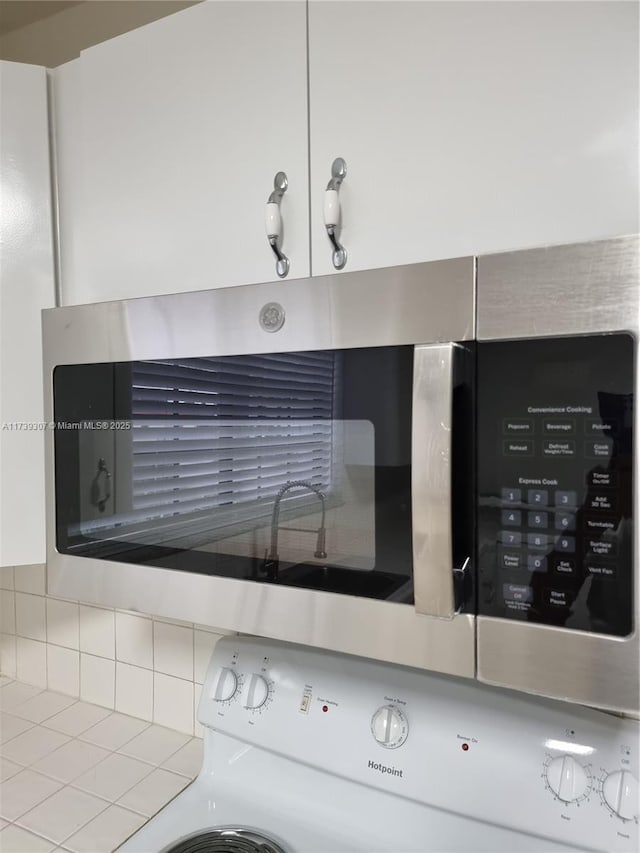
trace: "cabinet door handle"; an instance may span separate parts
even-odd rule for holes
[[[283,224],[280,206],[283,197],[288,187],[288,180],[286,174],[281,171],[274,176],[274,188],[270,195],[266,206],[265,217],[265,226],[269,244],[276,257],[276,273],[281,278],[287,277],[290,267],[290,261],[281,250],[283,231]]]
[[[333,248],[332,261],[335,269],[341,270],[345,267],[347,260],[347,252],[340,242],[337,235],[341,227],[341,210],[339,196],[339,189],[347,171],[346,161],[338,156],[333,162],[331,172],[331,178],[327,186],[324,199],[324,221],[328,236]]]

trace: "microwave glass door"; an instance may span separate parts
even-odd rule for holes
[[[57,366],[54,372],[56,531],[58,551],[72,555],[141,564],[252,581],[413,603],[411,482],[413,346],[387,347]]]

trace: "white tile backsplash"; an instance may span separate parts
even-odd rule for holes
[[[16,591],[34,594],[44,596],[46,591],[45,568],[44,564],[14,566],[14,584]]]
[[[194,641],[194,632],[192,628],[161,622],[154,621],[154,671],[186,680],[193,681]]]
[[[16,636],[2,633],[0,635],[0,672],[6,676],[15,677],[17,669],[16,650]]]
[[[116,682],[115,705],[116,711],[150,721],[153,717],[153,671],[123,663],[117,661],[116,666]]]
[[[78,697],[80,689],[80,655],[78,651],[49,644],[47,648],[47,666],[48,688],[73,697]]]
[[[0,589],[8,590],[12,590],[15,588],[14,583],[14,570],[13,566],[4,566],[0,568]]]
[[[8,634],[15,634],[16,623],[15,620],[15,593],[4,589],[0,589],[0,632]]]
[[[194,681],[200,684],[204,683],[208,665],[210,659],[216,644],[221,637],[221,635],[214,633],[198,630],[194,630]]]
[[[41,596],[15,592],[15,629],[18,636],[24,637],[44,642],[46,641],[46,618],[45,599]]]
[[[113,709],[115,705],[115,661],[87,654],[80,654],[80,698],[85,701]]]
[[[153,670],[153,624],[151,619],[127,613],[115,612],[116,660],[133,665]]]
[[[69,601],[45,596],[45,567],[35,565],[0,568],[0,677],[16,678],[24,683],[83,700],[78,705],[81,710],[91,704],[93,710],[78,713],[62,711],[43,721],[45,726],[55,728],[55,719],[59,717],[62,732],[66,724],[72,737],[96,723],[96,705],[201,737],[202,729],[196,718],[197,704],[211,653],[220,637],[231,632],[204,625],[193,626],[189,623]]]
[[[47,687],[46,643],[17,636],[16,641],[16,677],[20,681],[43,688]]]
[[[115,660],[115,614],[113,610],[81,604],[79,610],[80,651],[85,653]]]
[[[75,603],[47,597],[46,602],[47,632],[47,642],[76,650],[80,648],[79,641],[79,605]]]
[[[183,680],[156,672],[154,676],[154,723],[189,734],[193,734],[194,685],[192,681]]]

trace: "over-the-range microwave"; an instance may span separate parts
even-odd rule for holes
[[[43,319],[46,417],[56,428],[47,432],[48,588],[50,594],[271,637],[438,671],[609,709],[637,712],[639,688],[638,460],[633,441],[638,409],[639,239],[625,238],[312,278],[46,310]]]

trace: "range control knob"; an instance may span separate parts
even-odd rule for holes
[[[269,684],[265,678],[258,674],[253,674],[249,676],[245,689],[243,699],[243,706],[247,709],[257,709],[263,706],[267,700],[270,691]]]
[[[234,670],[228,667],[223,667],[220,670],[212,692],[212,698],[216,701],[223,702],[232,699],[236,693],[238,686],[238,679]]]
[[[613,772],[606,777],[603,783],[602,792],[604,801],[614,814],[626,820],[631,820],[637,818],[639,813],[639,795],[638,780],[627,770]]]
[[[570,756],[566,755],[552,759],[546,768],[546,776],[549,787],[563,802],[572,802],[581,798],[588,792],[590,785],[590,777],[582,765]]]
[[[380,708],[374,713],[371,722],[371,729],[373,736],[377,743],[386,748],[396,748],[402,745],[406,741],[408,734],[408,722],[406,717],[402,711],[397,707],[393,705],[388,705]]]

